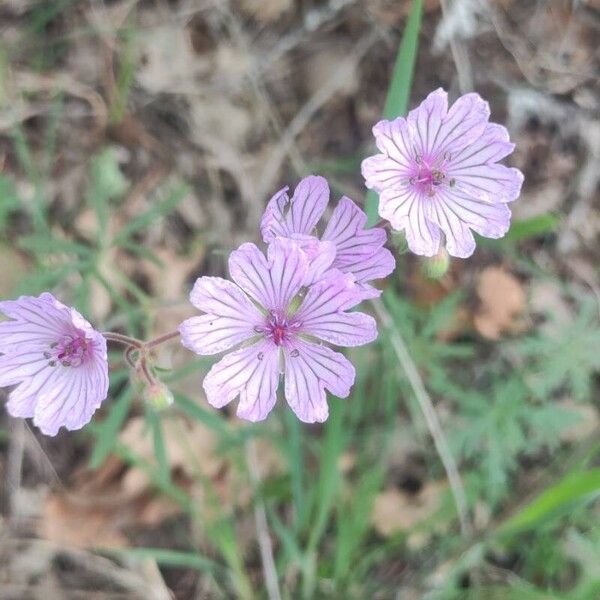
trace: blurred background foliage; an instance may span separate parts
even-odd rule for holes
[[[401,236],[390,236],[399,267],[388,280],[376,313],[381,321],[378,343],[350,352],[358,377],[349,400],[330,399],[331,419],[322,426],[301,425],[281,403],[264,424],[238,422],[228,410],[212,411],[203,398],[201,380],[211,363],[171,344],[157,352],[156,363],[176,402],[169,410],[156,411],[129,373],[118,348],[111,352],[111,393],[91,425],[80,433],[44,438],[25,424],[0,416],[0,468],[2,499],[0,522],[0,598],[77,597],[95,592],[109,598],[337,598],[594,600],[600,597],[600,443],[598,413],[600,355],[599,208],[600,106],[598,38],[600,19],[597,1],[499,1],[205,0],[5,0],[0,6],[0,297],[52,290],[100,327],[146,338],[169,331],[193,311],[185,298],[196,276],[226,274],[226,255],[243,241],[258,239],[258,220],[270,194],[312,171],[328,176],[336,197],[345,192],[375,215],[376,198],[365,193],[359,171],[360,159],[372,150],[371,126],[382,116],[400,115],[439,85],[454,95],[473,87],[491,102],[493,120],[507,124],[518,147],[512,161],[527,177],[522,197],[515,203],[513,228],[503,241],[482,240],[474,258],[454,261],[442,279],[428,279],[420,260],[406,253]],[[444,467],[422,413],[424,395],[432,401],[464,486],[469,532],[462,531]]]

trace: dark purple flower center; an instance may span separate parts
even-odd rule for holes
[[[446,155],[440,158],[426,159],[420,156],[416,156],[412,171],[413,172],[409,180],[409,184],[415,188],[421,194],[430,197],[434,197],[437,191],[443,184],[447,184],[452,188],[454,185],[454,179],[447,180],[446,172],[445,171],[450,157]]]
[[[90,348],[88,340],[84,337],[80,336],[66,335],[57,342],[52,343],[49,347],[49,351],[44,352],[44,357],[49,360],[49,365],[52,366],[59,364],[65,367],[74,366],[80,366],[88,356]]]
[[[292,319],[280,313],[271,312],[268,316],[265,328],[263,330],[266,336],[270,338],[277,346],[281,346],[295,334],[298,328],[299,324]]]

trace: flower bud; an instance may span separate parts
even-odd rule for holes
[[[174,400],[173,394],[165,384],[159,381],[157,381],[145,386],[144,393],[144,398],[155,410],[160,411],[164,410],[173,404]]]
[[[422,268],[425,276],[431,279],[441,279],[448,271],[450,263],[449,255],[445,248],[441,248],[439,252],[435,256],[426,258],[424,259]]]

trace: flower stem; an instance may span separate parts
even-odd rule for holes
[[[136,348],[140,349],[144,346],[143,342],[135,338],[121,334],[113,332],[102,332],[102,334],[108,341],[112,341],[123,344],[127,346]]]
[[[173,331],[145,342],[144,346],[148,349],[155,347],[161,344],[179,336],[179,331]]]

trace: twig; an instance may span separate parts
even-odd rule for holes
[[[256,498],[254,505],[254,515],[264,577],[269,600],[281,600],[281,596],[273,553],[273,549],[271,539],[269,534],[265,508],[261,498]],[[250,438],[246,445],[246,460],[251,482],[256,490],[260,484],[260,476],[256,451],[255,440]]]
[[[381,300],[377,299],[371,301],[381,322],[387,331],[395,353],[407,377],[424,416],[438,454],[446,472],[454,499],[463,536],[470,537],[472,530],[468,514],[467,502],[463,484],[455,461],[451,453],[444,433],[431,400],[424,386],[422,379],[403,339],[399,331]]]

